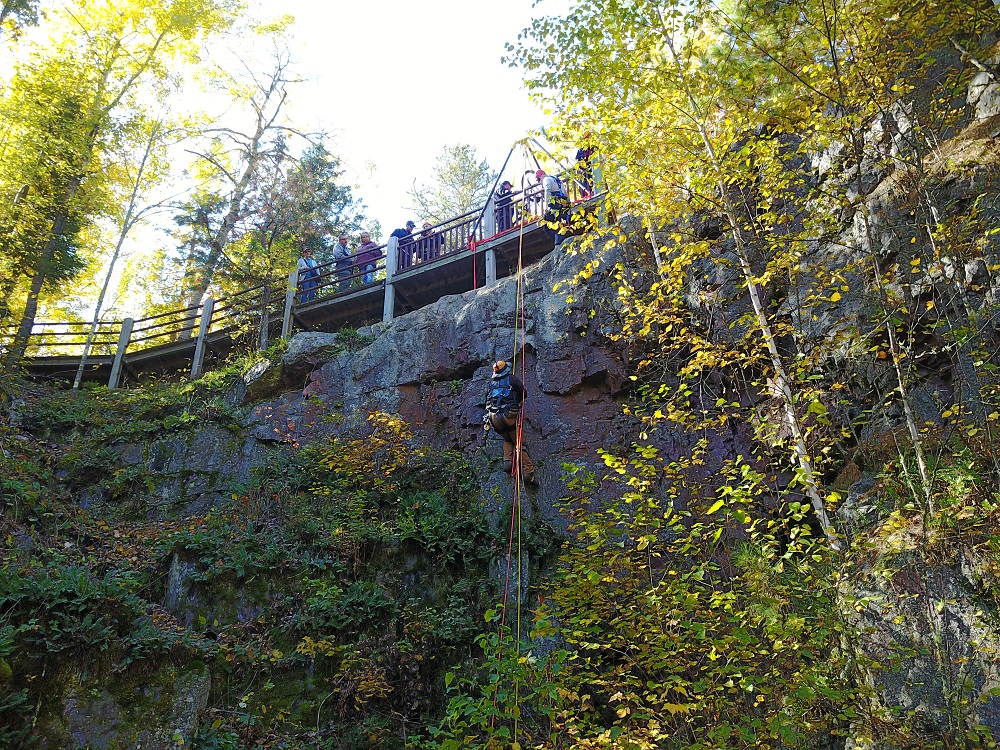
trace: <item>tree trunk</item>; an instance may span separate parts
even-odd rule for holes
[[[4,366],[7,372],[12,372],[20,363],[24,356],[34,323],[40,294],[48,273],[49,268],[54,258],[56,238],[61,233],[69,213],[64,209],[54,220],[52,229],[41,256],[35,267],[29,291],[19,327],[5,361]]]
[[[664,39],[672,57],[691,109],[691,114],[709,161],[714,171],[725,214],[733,235],[736,252],[752,305],[755,319],[767,349],[774,375],[773,380],[781,400],[793,442],[793,454],[801,472],[801,481],[805,494],[809,498],[818,521],[832,548],[839,551],[842,547],[827,513],[820,491],[820,484],[811,463],[802,428],[794,407],[794,399],[773,331],[768,320],[751,265],[748,249],[737,210],[730,195],[721,163],[704,124],[704,119],[692,92],[674,47],[670,31],[664,21]]]

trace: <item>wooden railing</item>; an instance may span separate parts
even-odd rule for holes
[[[29,341],[29,354],[34,356],[43,355],[57,355],[76,356],[83,349],[92,325],[90,322],[39,322],[34,323]],[[121,321],[109,321],[99,323],[92,340],[91,349],[96,355],[108,355],[113,354],[121,329]],[[13,329],[8,332],[13,336]]]
[[[395,238],[366,252],[319,264],[306,271],[292,271],[285,284],[272,280],[219,299],[207,297],[199,304],[138,319],[103,321],[98,324],[87,350],[86,343],[93,323],[75,322],[36,322],[31,331],[26,356],[30,358],[62,357],[95,358],[113,356],[110,389],[120,385],[126,355],[156,348],[191,348],[191,378],[199,377],[203,370],[207,343],[211,337],[243,338],[253,347],[266,348],[272,331],[281,320],[280,333],[283,338],[291,334],[295,311],[372,288],[386,288],[383,319],[390,320],[393,315],[392,277],[443,258],[475,250],[478,244],[536,222],[545,212],[545,195],[540,185],[534,185],[512,193],[498,204],[494,195],[484,207],[421,230],[399,241]],[[564,176],[563,183],[570,204],[588,198],[579,182]],[[14,331],[0,328],[0,342],[11,339]],[[486,282],[495,279],[495,271],[487,263]]]
[[[386,244],[382,244],[373,249],[361,254],[361,260],[357,253],[346,259],[331,261],[318,265],[309,272],[295,272],[295,281],[290,280],[290,287],[298,287],[298,305],[308,304],[316,299],[324,299],[362,288],[374,286],[381,284],[386,266]],[[370,273],[372,277],[369,282],[364,279]],[[372,270],[368,272],[368,266],[375,266]],[[378,257],[370,258],[377,253]]]

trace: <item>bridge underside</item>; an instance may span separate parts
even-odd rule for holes
[[[191,338],[145,349],[129,352],[123,360],[123,384],[147,382],[160,377],[167,377],[189,373],[196,342]],[[235,348],[242,347],[249,352],[251,338],[256,339],[256,330],[252,335],[238,334],[234,337],[234,330],[221,330],[207,334],[205,338],[205,364],[207,369],[226,360]],[[33,377],[59,380],[72,381],[75,377],[79,363],[78,357],[68,355],[27,358],[25,362],[28,373]],[[109,382],[114,356],[103,354],[89,356],[83,374],[83,382]],[[280,334],[280,320],[272,323],[269,334],[273,337]]]
[[[41,378],[73,381],[79,365],[80,357],[69,355],[56,355],[43,357],[25,359],[25,366],[30,375]],[[113,360],[113,355],[92,355],[88,358],[83,375],[83,380],[107,383],[110,376]]]

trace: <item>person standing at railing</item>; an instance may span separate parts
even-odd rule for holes
[[[432,232],[430,222],[425,221],[422,225],[422,231],[415,242],[416,252],[416,257],[418,262],[432,260],[441,255],[441,247],[443,243],[443,236],[438,232]]]
[[[504,180],[495,194],[495,212],[497,233],[501,233],[511,228],[512,224],[512,190],[513,186],[510,181]]]
[[[558,229],[549,229],[557,246],[562,242],[564,234],[564,220],[568,215],[569,204],[561,181],[558,177],[546,174],[544,170],[538,169],[535,175],[537,180],[544,190],[544,202],[545,212],[542,218],[546,222],[559,224]]]
[[[339,291],[343,292],[350,288],[351,282],[353,260],[353,256],[348,245],[348,234],[340,234],[337,244],[333,247],[333,256],[335,263],[336,272],[339,280]]]
[[[312,256],[310,249],[304,248],[301,252],[301,256],[298,261],[298,265],[300,293],[300,302],[304,303],[312,300],[315,296],[315,290],[318,285],[319,272],[316,268],[317,262]]]
[[[398,268],[401,269],[411,266],[413,260],[412,255],[414,250],[413,239],[413,232],[416,226],[412,219],[405,223],[405,228],[397,228],[390,233],[390,237],[395,237],[398,241]]]
[[[372,241],[369,232],[362,232],[360,238],[361,243],[357,250],[357,263],[359,268],[363,270],[362,284],[367,285],[373,283],[378,259],[382,257],[382,251],[378,244]]]

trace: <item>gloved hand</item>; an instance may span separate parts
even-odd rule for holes
[[[491,427],[491,422],[489,414],[484,414],[483,419],[483,427],[484,431],[489,431]]]

